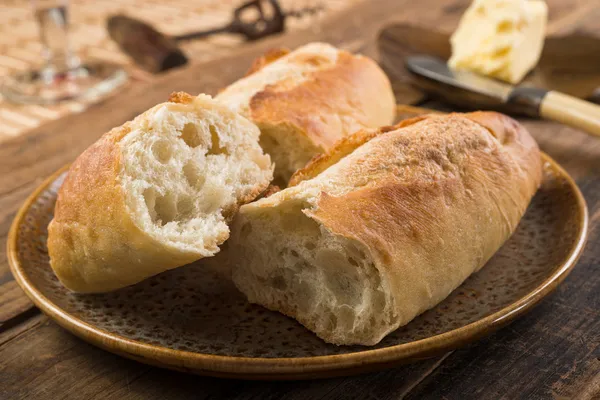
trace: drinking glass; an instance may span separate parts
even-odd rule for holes
[[[28,104],[52,104],[67,100],[95,99],[112,91],[127,81],[127,74],[122,68],[116,65],[104,62],[82,62],[77,55],[71,52],[68,41],[68,16],[69,0],[30,0],[39,27],[40,37],[43,49],[42,54],[44,63],[40,68],[17,74],[8,77],[0,88],[0,93],[9,101]]]

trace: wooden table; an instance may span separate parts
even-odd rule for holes
[[[318,39],[375,56],[375,33],[393,18],[451,31],[468,2],[461,0],[397,0],[393,2],[374,1],[351,8],[309,31],[282,36],[251,45],[235,56],[172,72],[152,84],[133,87],[85,112],[49,123],[0,145],[0,232],[2,236],[0,270],[0,398],[165,399],[229,398],[312,399],[317,398],[408,399],[537,399],[600,398],[600,141],[575,130],[554,123],[529,120],[524,121],[544,151],[560,162],[577,181],[588,203],[591,223],[587,247],[578,265],[558,290],[527,315],[494,334],[466,347],[433,359],[361,376],[302,382],[249,382],[194,376],[159,369],[124,359],[89,345],[63,330],[34,308],[14,281],[9,271],[4,252],[7,233],[16,211],[26,196],[50,173],[71,160],[109,128],[118,125],[166,98],[171,91],[213,92],[242,75],[254,56],[275,45],[284,44],[291,46]],[[597,0],[547,0],[550,8],[550,30],[559,33],[577,30],[600,35],[600,5]]]
[[[71,50],[85,61],[94,60],[121,65],[129,74],[129,86],[153,80],[154,76],[136,66],[109,36],[105,24],[109,17],[116,14],[124,14],[149,23],[161,32],[172,36],[224,25],[231,20],[233,10],[247,0],[139,0],[66,0],[69,4],[69,43]],[[2,0],[0,16],[0,82],[6,76],[38,68],[43,64],[42,47],[39,36],[39,29],[33,15],[31,0]],[[70,114],[84,111],[95,100],[89,99],[80,99],[47,106],[31,105],[23,106],[10,103],[0,97],[0,142],[51,121],[65,117]],[[178,44],[191,63],[201,63],[236,53],[246,43],[240,35],[217,34],[201,40],[189,41]],[[327,0],[326,5],[313,13],[305,13],[286,20],[286,32],[294,32],[317,24],[320,19],[351,6],[359,0]],[[315,9],[320,0],[278,0],[283,12],[292,12],[310,8]]]

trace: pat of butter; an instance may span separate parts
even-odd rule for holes
[[[475,0],[463,15],[458,28],[451,38],[452,56],[449,61],[450,68],[468,70],[515,84],[521,81],[528,72],[535,67],[540,57],[544,41],[547,16],[547,6],[543,0]]]

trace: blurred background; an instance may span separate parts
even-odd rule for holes
[[[62,38],[57,38],[63,30],[71,53],[85,63],[91,60],[122,68],[126,74],[123,84],[132,85],[157,78],[161,73],[136,64],[109,35],[106,23],[111,16],[123,15],[147,24],[166,37],[171,37],[230,25],[235,9],[249,2],[242,0],[120,0],[75,0],[48,1],[2,0],[0,16],[0,81],[38,70],[48,63],[48,46],[62,46]],[[51,120],[82,111],[98,100],[97,97],[82,97],[53,104],[46,102],[29,101],[26,105],[19,104],[5,96],[0,97],[0,141],[13,137]],[[318,26],[319,19],[353,5],[359,0],[278,0],[278,4],[285,15],[285,32]],[[218,33],[198,40],[177,41],[177,46],[186,57],[189,64],[203,62],[230,54],[249,40],[242,34]],[[255,10],[250,10],[243,18],[251,23],[256,22]],[[118,91],[117,87],[105,91],[107,93]]]

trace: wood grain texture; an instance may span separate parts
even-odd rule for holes
[[[103,399],[199,399],[220,398],[243,399],[309,399],[330,398],[334,399],[353,398],[362,388],[371,387],[375,398],[386,399],[398,398],[399,394],[406,393],[420,381],[421,377],[437,367],[445,357],[425,361],[377,373],[353,377],[301,382],[256,382],[210,378],[184,374],[152,367],[119,357],[88,344],[70,334],[43,316],[38,316],[28,329],[3,343],[0,335],[0,370],[2,374],[0,389],[0,399],[41,398],[45,395],[55,395],[64,398]]]
[[[600,289],[600,276],[598,269],[600,249],[600,239],[597,234],[588,244],[586,252],[573,272],[551,297],[541,303],[534,312],[516,321],[509,326],[469,347],[456,351],[407,398],[418,399],[428,396],[432,398],[447,398],[476,399],[501,399],[598,398],[600,394],[600,297],[596,295]],[[598,197],[594,208],[598,211]]]
[[[118,357],[82,342],[39,314],[26,314],[22,321],[18,319],[28,300],[15,289],[6,263],[5,242],[9,226],[19,205],[44,177],[71,160],[104,132],[165,99],[171,91],[214,92],[242,74],[254,56],[268,48],[282,44],[292,46],[317,39],[373,54],[377,53],[373,41],[379,28],[391,20],[409,21],[450,31],[470,1],[403,0],[391,2],[371,2],[340,14],[324,25],[299,34],[286,35],[248,46],[234,57],[170,73],[151,86],[131,88],[81,114],[43,126],[0,146],[0,295],[2,320],[19,321],[0,330],[0,398],[172,399],[203,398],[274,399],[398,399],[404,397],[418,399],[577,398],[590,399],[600,397],[600,141],[581,132],[555,123],[530,120],[523,121],[546,152],[564,166],[581,187],[589,206],[590,226],[588,245],[578,265],[557,292],[526,316],[490,337],[448,356],[363,376],[304,382],[246,382],[199,377],[161,370]],[[548,0],[552,32],[600,32],[597,0]],[[395,84],[401,94],[407,85]],[[436,108],[448,108],[432,102]]]
[[[19,320],[19,316],[22,316],[33,307],[30,301],[24,296],[22,291],[15,281],[9,281],[2,285],[2,292],[0,292],[0,333],[12,325],[14,325],[15,319]]]

